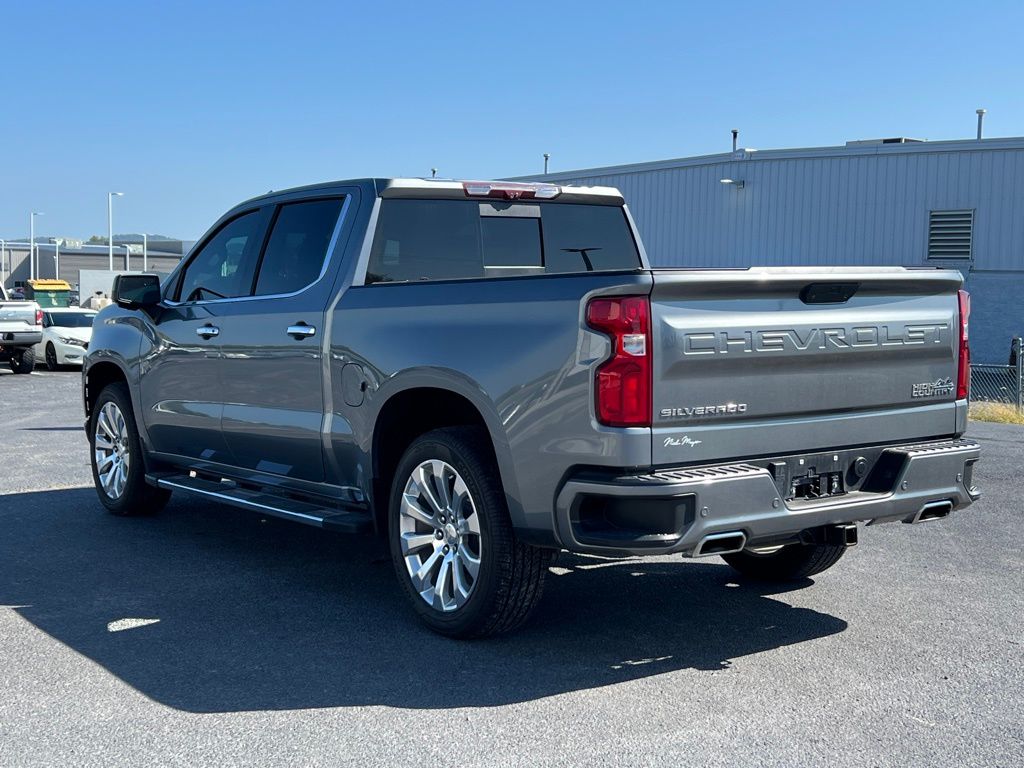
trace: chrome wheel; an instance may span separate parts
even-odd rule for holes
[[[407,573],[415,590],[428,605],[440,612],[455,611],[467,602],[477,583],[483,551],[479,516],[466,483],[452,466],[441,460],[427,460],[418,465],[411,473],[405,485],[401,501],[399,530],[401,551]]]
[[[101,408],[97,416],[94,439],[94,458],[97,476],[104,493],[111,499],[119,499],[124,492],[130,467],[130,456],[128,430],[124,415],[114,402],[107,402]]]

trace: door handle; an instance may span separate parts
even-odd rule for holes
[[[305,323],[301,322],[290,326],[286,329],[286,333],[297,340],[314,336],[316,333],[316,328]]]
[[[220,328],[210,325],[205,325],[196,329],[196,334],[204,339],[209,339],[218,336],[220,332]]]

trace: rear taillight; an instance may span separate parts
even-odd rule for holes
[[[650,305],[647,296],[625,296],[592,299],[587,306],[587,322],[590,327],[608,335],[612,342],[612,355],[597,368],[595,380],[595,402],[597,418],[604,425],[625,427],[649,427],[651,423],[652,379],[650,325]]]
[[[36,309],[35,314],[35,325],[42,325],[43,321],[43,313],[41,309]]]
[[[970,296],[966,290],[961,289],[958,294],[959,302],[959,350],[957,384],[957,399],[968,399],[969,391],[970,369],[970,355],[968,333],[970,309]]]

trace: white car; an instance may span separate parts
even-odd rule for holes
[[[62,365],[81,365],[92,334],[93,321],[97,314],[95,311],[76,308],[51,308],[43,310],[43,324],[42,340],[37,348],[37,355],[41,351],[49,371],[55,371]]]

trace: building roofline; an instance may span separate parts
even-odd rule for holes
[[[659,170],[710,165],[742,161],[785,159],[804,159],[830,157],[917,154],[972,151],[1013,150],[1024,150],[1024,136],[976,140],[926,141],[901,143],[758,150],[745,148],[732,152],[609,166],[604,166],[538,174],[507,177],[509,181],[541,180],[555,182],[591,177],[637,173]]]

